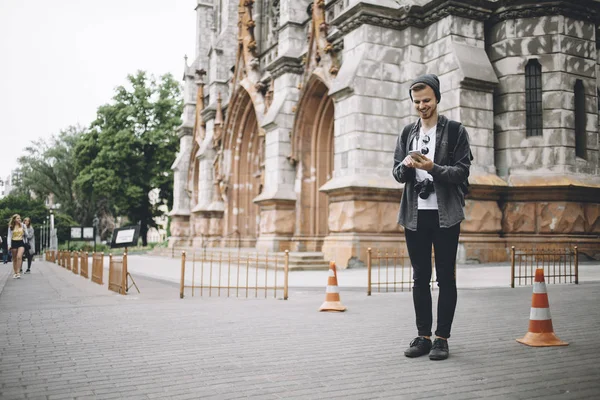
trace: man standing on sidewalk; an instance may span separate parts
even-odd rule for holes
[[[394,155],[393,175],[398,182],[405,184],[402,196],[398,221],[404,228],[407,247],[413,270],[413,298],[418,334],[404,354],[408,357],[417,357],[428,354],[431,360],[443,360],[449,357],[448,341],[457,301],[457,292],[455,274],[456,258],[461,222],[464,218],[463,208],[472,156],[467,131],[461,124],[438,114],[437,106],[441,98],[439,78],[435,75],[427,74],[416,79],[410,87],[409,92],[413,104],[420,118],[417,122],[406,126],[398,138]],[[439,291],[436,338],[432,345],[432,304],[430,284],[432,271],[431,258],[432,243],[435,251],[435,265]]]

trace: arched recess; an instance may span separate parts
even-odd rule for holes
[[[246,247],[254,247],[258,234],[259,207],[252,201],[262,192],[263,184],[264,137],[260,135],[256,111],[250,96],[241,86],[232,101],[228,123],[223,140],[223,153],[229,155],[223,159],[230,165],[224,167],[227,171],[227,188],[224,194],[226,204],[224,232],[225,245],[237,244]]]
[[[334,163],[334,103],[332,98],[327,94],[329,89],[321,80],[314,76],[309,81],[300,102],[294,128],[293,151],[293,157],[296,161],[297,177],[300,181],[301,192],[297,206],[296,240],[304,243],[304,248],[308,251],[320,251],[324,237],[329,233],[328,225],[329,207],[328,197],[325,193],[319,192],[319,188],[332,178]]]

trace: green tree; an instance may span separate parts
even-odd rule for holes
[[[128,85],[117,87],[113,102],[99,107],[96,120],[76,148],[76,168],[81,170],[74,184],[78,191],[104,212],[126,217],[130,221],[140,224],[140,235],[145,246],[148,229],[156,225],[153,218],[162,214],[158,207],[164,204],[171,208],[172,204],[173,180],[171,166],[175,158],[178,145],[178,139],[175,131],[180,122],[182,103],[180,86],[169,73],[157,79],[139,70],[135,75],[127,76]],[[152,204],[148,195],[152,189],[158,189],[158,201]]]
[[[75,156],[74,151],[85,130],[79,126],[71,126],[61,132],[57,136],[53,136],[47,141],[41,139],[33,142],[25,150],[25,155],[19,158],[19,162],[22,174],[22,178],[20,186],[20,193],[32,191],[38,198],[46,199],[49,195],[54,195],[54,202],[60,204],[61,212],[79,219],[85,219],[89,211],[89,206],[82,202],[82,198],[77,196],[73,189],[73,183],[78,174],[75,162]]]

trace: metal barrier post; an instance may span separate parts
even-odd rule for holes
[[[574,249],[574,253],[575,261],[574,259],[575,277],[575,284],[578,284],[579,279],[578,268],[578,246],[575,246]]]
[[[367,295],[370,296],[371,296],[371,266],[372,259],[371,258],[372,248],[369,247],[367,250],[367,263],[368,283]]]
[[[289,250],[286,250],[285,253],[284,275],[284,300],[288,300],[288,282],[289,262]]]
[[[514,288],[515,270],[515,248],[513,245],[511,248],[511,288]]]
[[[184,297],[185,270],[186,252],[184,251],[182,252],[181,261],[181,271],[180,290],[180,298],[183,299]]]

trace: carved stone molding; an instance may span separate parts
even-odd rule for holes
[[[267,67],[267,71],[269,71],[274,80],[281,76],[288,73],[298,74],[299,75],[303,73],[304,69],[303,69],[301,60],[299,58],[289,57],[280,57],[272,63]]]
[[[536,1],[538,2],[519,0],[509,0],[503,2],[502,6],[497,9],[491,18],[491,22],[495,23],[507,20],[523,18],[536,18],[554,15],[563,15],[575,19],[598,23],[600,20],[599,10],[600,6],[597,2],[586,0],[576,2],[566,1]]]

